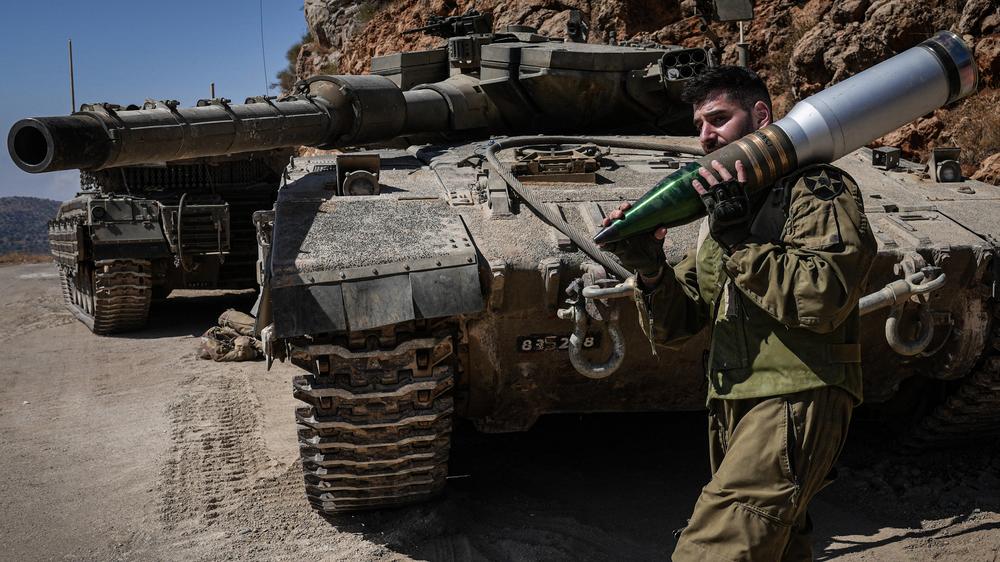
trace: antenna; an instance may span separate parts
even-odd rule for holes
[[[70,37],[68,40],[69,66],[70,89],[71,97],[71,113],[76,112],[75,93],[74,66],[72,41]]]
[[[210,97],[211,99],[215,99],[215,83],[211,81],[210,88]]]
[[[269,75],[267,71],[264,41],[263,11],[263,0],[259,0],[259,11],[260,33],[260,39],[262,60],[265,82],[264,96],[267,97],[269,90]]]
[[[738,66],[749,68],[750,57],[749,52],[749,46],[745,40],[744,20],[738,20],[739,37],[739,41],[737,44]]]

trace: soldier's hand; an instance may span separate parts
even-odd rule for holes
[[[699,173],[708,187],[702,184],[700,180],[693,180],[692,185],[699,194],[706,208],[708,216],[710,235],[727,251],[731,251],[734,247],[748,238],[751,215],[751,205],[745,189],[746,174],[742,161],[735,162],[736,178],[716,159],[710,163],[722,179],[721,182],[705,168],[700,168]]]
[[[637,271],[645,284],[652,284],[658,280],[666,261],[663,249],[663,244],[667,231],[666,227],[661,227],[648,234],[641,234],[608,244],[602,245],[603,249],[615,254],[619,259],[623,266],[631,271]],[[632,204],[624,202],[619,208],[611,212],[602,222],[605,227],[615,220],[620,220]]]
[[[602,226],[607,227],[614,221],[623,219],[626,211],[631,208],[632,204],[628,202],[620,204],[619,208],[611,212],[602,222]],[[668,230],[664,227],[659,227],[651,234],[654,238],[661,241],[665,239]]]

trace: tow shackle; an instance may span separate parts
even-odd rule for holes
[[[900,318],[906,301],[915,296],[927,294],[944,286],[947,280],[947,276],[936,268],[924,268],[923,270],[910,273],[877,291],[862,298],[859,303],[860,314],[865,315],[883,308],[893,307],[885,324],[886,341],[895,352],[904,356],[914,356],[923,352],[931,342],[934,336],[934,324],[929,304],[924,300],[919,303],[919,330],[916,336],[909,338],[902,335]]]
[[[580,293],[581,298],[568,301],[571,306],[558,310],[557,315],[560,319],[571,320],[575,325],[569,340],[569,357],[572,365],[582,375],[591,379],[604,379],[616,372],[622,365],[626,351],[625,340],[619,325],[619,306],[615,303],[608,306],[607,318],[599,321],[592,318],[587,309],[587,300],[615,300],[633,296],[635,289],[635,279],[631,277],[622,282],[611,285],[616,281],[607,279],[599,280],[594,284],[584,287]],[[611,351],[609,357],[603,362],[591,361],[583,356],[583,344],[588,331],[597,323],[601,330],[610,339]]]

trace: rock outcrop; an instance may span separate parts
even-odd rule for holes
[[[976,98],[996,99],[1000,86],[1000,3],[993,0],[757,0],[754,20],[745,29],[753,66],[769,85],[778,117],[791,108],[795,101],[821,90],[913,45],[940,29],[950,29],[963,36],[974,47],[981,72],[981,94],[927,116],[883,138],[877,144],[899,145],[910,159],[925,159],[928,149],[964,140],[975,145],[962,144],[969,175],[1000,150],[1000,134],[969,134],[971,130],[1000,130],[1000,113]],[[702,0],[368,0],[305,0],[304,11],[313,41],[302,46],[295,70],[300,77],[318,73],[359,73],[368,70],[370,57],[402,50],[431,48],[440,44],[440,39],[420,34],[402,35],[402,31],[421,25],[428,14],[460,14],[471,7],[492,13],[497,28],[510,24],[530,25],[551,36],[561,37],[571,10],[579,10],[590,30],[589,42],[606,42],[613,39],[716,48],[723,63],[736,62],[737,24],[711,22],[706,24],[694,14]]]
[[[971,177],[973,179],[997,185],[1000,185],[1000,153],[996,153],[983,160],[979,168]]]

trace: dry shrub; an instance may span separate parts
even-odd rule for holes
[[[962,102],[952,113],[952,125],[948,126],[956,145],[962,148],[963,160],[977,166],[988,157],[1000,152],[1000,95],[999,89],[981,91]]]
[[[31,254],[19,252],[12,252],[10,253],[0,255],[0,265],[10,265],[36,263],[52,262],[52,256],[44,254]]]
[[[372,20],[378,13],[378,8],[374,2],[366,1],[361,3],[356,15],[357,21],[362,24],[365,24]]]
[[[791,71],[793,50],[806,33],[817,24],[815,20],[793,9],[788,16],[791,20],[788,32],[783,41],[777,49],[770,50],[763,62],[765,67],[772,69],[769,73],[768,87],[773,103],[773,115],[777,118],[786,114],[792,107],[796,101],[794,93],[794,78]]]
[[[286,67],[277,72],[275,76],[279,82],[269,84],[271,88],[279,87],[282,93],[290,92],[293,86],[298,79],[296,75],[296,65],[300,52],[304,46],[309,45],[318,44],[311,35],[311,31],[303,34],[299,41],[290,46],[287,50],[285,55],[287,63]]]

